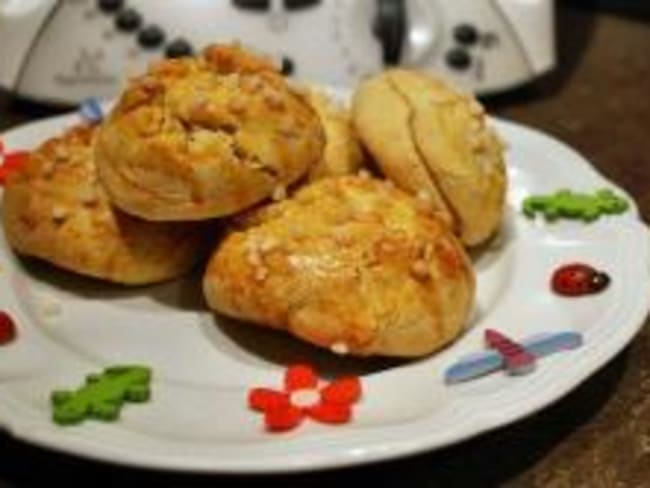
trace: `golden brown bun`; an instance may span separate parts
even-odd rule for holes
[[[32,153],[24,166],[11,175],[5,189],[2,209],[5,232],[10,245],[19,253],[40,258],[70,271],[119,283],[135,285],[155,282],[175,277],[187,271],[200,256],[203,245],[201,232],[197,224],[159,223],[146,222],[113,209],[102,187],[98,184],[92,146],[96,131],[94,127],[77,127],[56,138],[50,139]]]
[[[320,180],[298,190],[292,198],[263,208],[250,216],[241,229],[233,232],[222,242],[210,260],[203,282],[205,295],[211,308],[226,315],[277,329],[283,329],[308,342],[343,353],[356,355],[419,356],[428,354],[450,342],[462,331],[473,301],[475,286],[473,270],[462,246],[444,223],[416,200],[387,182],[354,176]]]
[[[100,131],[96,152],[100,177],[114,203],[126,212],[150,220],[197,220],[233,214],[278,192],[302,176],[320,159],[324,145],[322,129],[317,116],[301,96],[291,90],[285,80],[272,65],[236,46],[213,46],[198,57],[163,61],[153,66],[146,75],[132,81]]]
[[[364,163],[364,154],[351,122],[350,112],[343,106],[337,103],[324,92],[313,87],[305,88],[305,98],[318,115],[325,134],[325,146],[322,157],[311,169],[309,175],[309,180],[312,181],[326,177],[341,176],[357,173]]]
[[[387,177],[409,192],[428,195],[434,207],[446,211],[462,241],[471,246],[485,241],[498,229],[504,210],[506,179],[502,144],[492,129],[487,126],[484,110],[474,98],[461,94],[432,75],[395,68],[362,83],[354,97],[353,106],[353,120],[362,141]]]

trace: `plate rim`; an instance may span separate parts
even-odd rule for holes
[[[503,418],[497,415],[476,415],[471,419],[475,425],[462,435],[450,435],[444,442],[431,442],[432,437],[427,435],[408,439],[392,439],[379,446],[363,446],[364,452],[360,454],[350,453],[348,449],[342,449],[337,452],[324,451],[310,454],[297,460],[288,458],[279,461],[277,454],[270,462],[208,463],[206,458],[193,460],[177,455],[147,457],[145,452],[138,456],[130,456],[104,445],[89,451],[83,449],[85,437],[72,435],[72,441],[61,444],[61,437],[52,430],[33,430],[28,423],[23,425],[19,422],[12,425],[10,420],[3,420],[5,408],[0,405],[0,428],[16,438],[29,443],[78,457],[119,465],[149,469],[153,468],[167,471],[230,474],[290,473],[339,468],[360,465],[441,449],[511,424],[531,416],[567,395],[608,363],[632,340],[643,326],[650,307],[650,274],[646,263],[646,281],[643,285],[643,298],[630,313],[629,325],[619,324],[624,333],[619,331],[616,343],[599,348],[601,356],[596,365],[585,366],[559,386],[555,386],[553,395],[544,396],[526,404],[524,411]],[[499,126],[519,131],[561,148],[572,155],[572,165],[579,164],[581,171],[588,171],[592,177],[624,194],[632,204],[630,213],[634,218],[624,222],[626,226],[637,226],[639,233],[643,233],[646,255],[650,247],[650,235],[648,227],[641,218],[637,204],[627,191],[606,177],[581,154],[562,141],[537,129],[512,121],[491,117],[499,131]],[[4,138],[10,138],[27,129],[42,125],[72,122],[75,113],[48,118],[13,128],[0,135]],[[383,430],[381,426],[370,430]]]

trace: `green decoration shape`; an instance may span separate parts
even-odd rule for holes
[[[134,402],[141,403],[149,400],[151,395],[150,384],[152,373],[149,367],[135,365],[121,365],[107,368],[100,374],[92,374],[87,376],[85,384],[77,390],[56,390],[51,393],[51,404],[53,408],[53,421],[58,424],[63,425],[77,424],[89,418],[105,421],[113,421],[118,419],[122,407],[125,402]]]
[[[593,222],[603,215],[613,215],[623,213],[629,209],[629,201],[617,195],[611,189],[600,189],[592,194],[576,192],[566,189],[560,189],[554,193],[546,195],[534,195],[526,197],[523,201],[522,210],[526,217],[533,218],[538,214],[542,214],[547,221],[554,221],[560,218],[577,219],[587,222]]]

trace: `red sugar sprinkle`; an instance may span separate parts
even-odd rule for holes
[[[15,324],[13,320],[9,314],[4,311],[0,311],[0,345],[3,345],[13,341],[16,337],[17,333]]]

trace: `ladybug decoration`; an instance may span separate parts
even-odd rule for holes
[[[607,273],[598,270],[587,264],[581,263],[571,263],[560,267],[554,271],[551,280],[551,288],[555,293],[566,296],[578,296],[597,293],[607,288],[610,282],[610,278]]]

